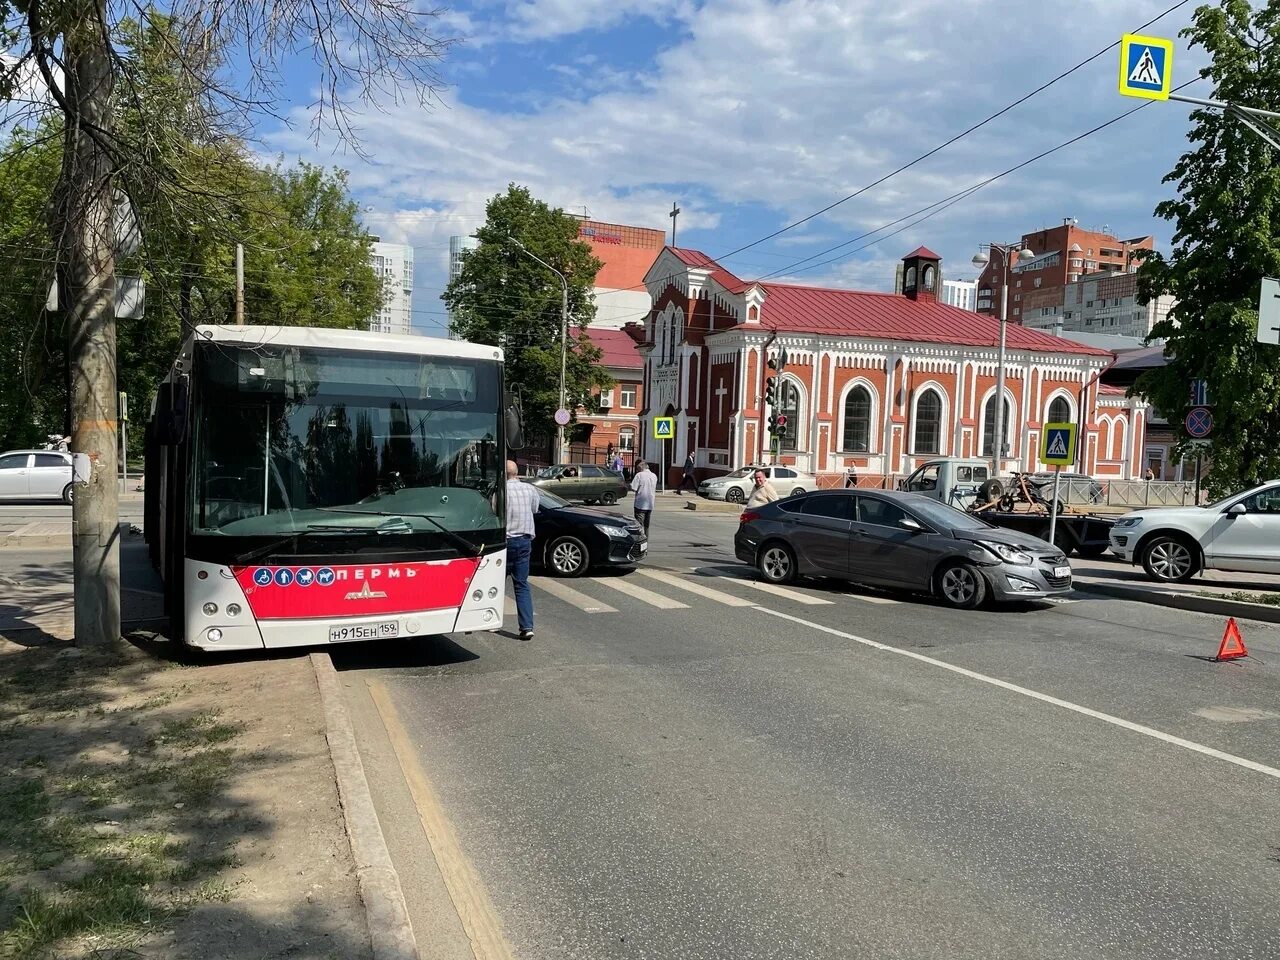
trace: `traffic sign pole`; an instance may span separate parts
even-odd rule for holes
[[[1056,546],[1056,527],[1060,504],[1059,495],[1061,466],[1055,466],[1054,476],[1053,495],[1051,503],[1051,515],[1049,531],[1049,542]]]

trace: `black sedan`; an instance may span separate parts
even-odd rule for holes
[[[846,490],[811,493],[744,510],[735,540],[736,557],[755,566],[766,581],[785,584],[799,576],[819,576],[931,594],[948,605],[968,609],[980,606],[987,597],[1000,601],[1041,599],[1071,592],[1072,571],[1061,549],[1030,535],[993,526],[978,518],[919,494],[875,490]]]
[[[603,566],[632,566],[642,560],[648,548],[647,539],[640,525],[631,519],[598,509],[575,506],[543,488],[538,488],[540,506],[535,516],[535,536],[531,561],[556,577],[578,577],[592,568]]]

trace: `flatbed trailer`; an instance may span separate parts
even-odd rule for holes
[[[1109,548],[1109,537],[1115,518],[1086,514],[1077,514],[1062,512],[1058,515],[1053,541],[1068,557],[1074,552],[1083,558],[1095,558],[1103,556]],[[975,510],[974,514],[1000,527],[1019,531],[1045,540],[1049,540],[1050,518],[1047,512],[1017,511],[1001,511],[993,509]]]

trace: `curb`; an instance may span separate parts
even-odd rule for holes
[[[72,538],[68,535],[64,536],[32,537],[28,536],[6,536],[0,539],[0,549],[13,549],[26,548],[31,549],[54,548],[69,548],[73,546]]]
[[[1098,593],[1122,599],[1214,615],[1274,623],[1280,623],[1280,607],[1253,603],[1177,593],[1168,593],[1123,585],[1075,581],[1076,591]]]
[[[332,661],[327,653],[311,653],[310,657],[319,687],[326,720],[326,735],[335,772],[345,824],[356,868],[361,898],[365,907],[373,960],[420,960],[401,885],[390,856],[376,813],[348,714]]]

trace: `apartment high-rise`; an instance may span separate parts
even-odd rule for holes
[[[972,311],[976,310],[977,281],[955,280],[944,280],[941,284],[941,294],[939,298],[942,302],[961,309]]]
[[[414,255],[412,246],[384,242],[374,236],[371,263],[383,286],[383,306],[370,320],[369,329],[374,332],[397,334],[410,334],[412,325],[411,305],[414,271]]]
[[[1008,320],[1019,324],[1028,316],[1040,317],[1045,308],[1062,307],[1065,287],[1090,274],[1097,273],[1126,272],[1134,266],[1133,254],[1137,251],[1153,249],[1153,237],[1149,236],[1121,240],[1106,230],[1096,231],[1079,228],[1073,218],[1066,218],[1060,226],[1022,235],[1022,244],[1035,255],[1032,259],[1013,264],[1008,275]],[[995,253],[978,278],[976,312],[998,317],[1005,272],[1002,255]]]
[[[480,244],[479,240],[473,236],[450,236],[449,249],[449,265],[448,278],[451,283],[461,272],[465,255],[469,251],[477,249]],[[448,335],[450,339],[458,339],[453,330],[453,310],[448,310]]]

